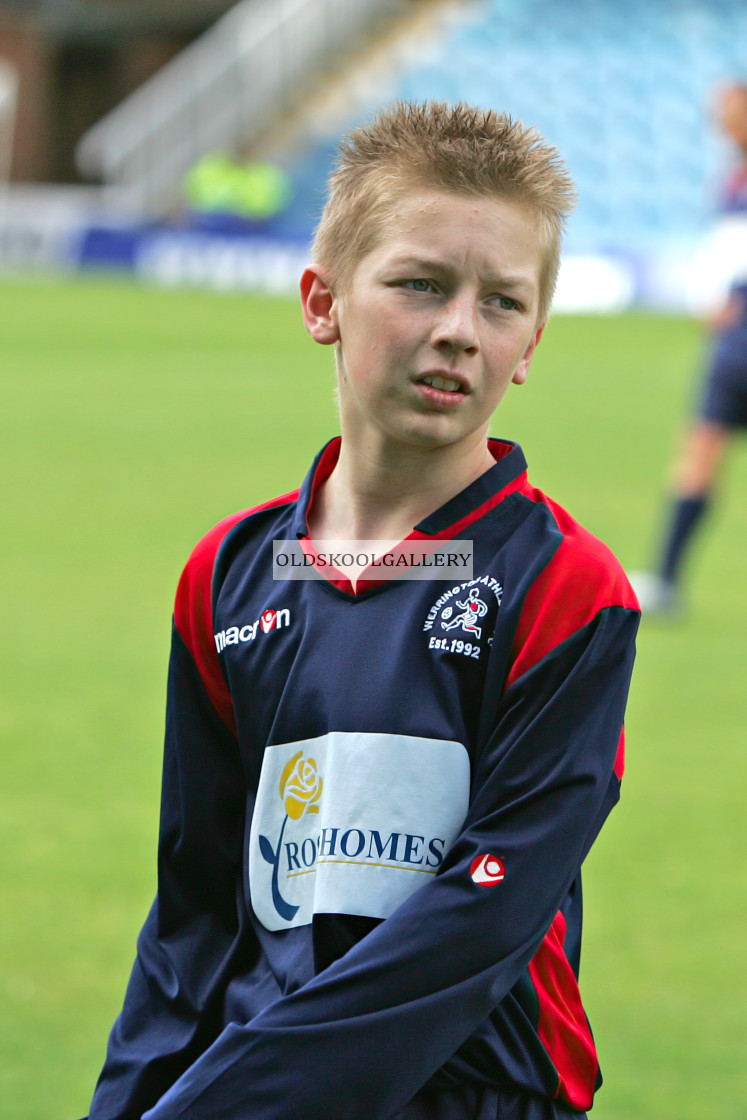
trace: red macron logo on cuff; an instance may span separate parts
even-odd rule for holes
[[[473,881],[478,885],[485,887],[495,886],[504,879],[505,869],[501,859],[491,854],[483,854],[476,857],[470,865],[470,874]]]

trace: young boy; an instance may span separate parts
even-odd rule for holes
[[[577,987],[582,911],[579,869],[618,793],[622,764],[622,726],[638,617],[636,602],[612,554],[529,482],[519,446],[486,437],[492,415],[510,383],[523,383],[545,324],[557,271],[561,231],[574,188],[557,155],[535,132],[505,117],[460,106],[403,104],[355,131],[344,144],[301,291],[305,325],[314,340],[335,349],[342,435],[322,449],[300,490],[225,520],[199,542],[177,592],[169,689],[157,899],[140,937],[136,963],[90,1111],[90,1120],[546,1120],[584,1113],[600,1080],[595,1049]],[[474,542],[474,578],[454,581],[395,579],[273,580],[273,541],[296,540],[310,556],[317,541],[394,540],[426,548],[454,538]]]

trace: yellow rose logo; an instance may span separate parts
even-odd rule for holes
[[[298,752],[287,764],[282,773],[280,781],[280,795],[284,800],[285,811],[292,820],[299,820],[306,813],[319,813],[318,802],[322,791],[323,781],[317,771],[315,759],[303,760],[303,752]]]

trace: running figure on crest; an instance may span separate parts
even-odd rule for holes
[[[463,613],[456,616],[448,622],[443,624],[443,628],[448,631],[460,625],[463,630],[480,638],[482,629],[475,624],[478,619],[487,615],[488,607],[479,597],[479,588],[472,588],[469,593],[468,599],[463,602],[457,601],[456,605],[461,608]]]

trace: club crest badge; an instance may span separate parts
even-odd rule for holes
[[[479,659],[483,650],[492,645],[492,635],[502,596],[502,586],[493,576],[484,576],[452,587],[439,597],[429,611],[422,629],[429,634],[428,648]]]

